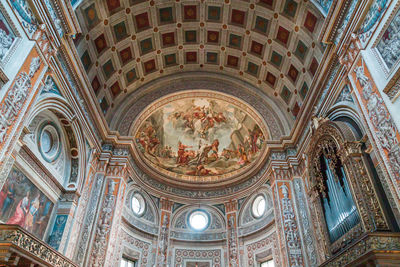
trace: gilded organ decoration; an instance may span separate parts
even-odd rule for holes
[[[359,223],[360,219],[347,181],[346,175],[341,162],[336,156],[337,152],[334,144],[327,143],[322,150],[322,154],[318,158],[320,169],[318,170],[322,176],[319,185],[319,191],[321,199],[323,203],[323,208],[326,222],[331,242],[334,242]]]
[[[264,148],[265,138],[264,132],[256,121],[245,111],[233,104],[223,100],[208,98],[186,98],[168,102],[154,111],[141,124],[135,135],[136,147],[147,163],[166,175],[175,176],[185,179],[202,176],[219,176],[223,175],[227,177],[247,168],[256,161]]]
[[[368,231],[387,230],[388,226],[373,185],[372,178],[367,170],[361,149],[361,143],[356,138],[349,126],[342,122],[332,122],[326,119],[314,119],[314,136],[310,146],[309,158],[310,162],[310,174],[309,181],[311,200],[311,215],[314,219],[317,233],[322,233],[320,245],[324,244],[326,255],[332,255],[343,249],[346,245],[357,239],[364,232]]]

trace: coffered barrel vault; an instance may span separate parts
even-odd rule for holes
[[[317,8],[311,2],[281,1],[214,1],[139,1],[119,0],[117,1],[85,1],[77,7],[77,13],[83,32],[78,35],[74,41],[91,85],[94,93],[100,102],[108,121],[112,121],[113,117],[125,100],[136,95],[140,88],[155,79],[185,72],[203,71],[235,77],[250,84],[268,98],[278,103],[279,109],[290,123],[295,119],[311,85],[323,55],[323,47],[317,39],[323,24],[323,17]]]
[[[400,104],[399,100],[400,54],[400,2],[396,0],[221,0],[204,1],[175,0],[1,0],[0,5],[0,222],[0,266],[137,267],[233,267],[400,266]]]

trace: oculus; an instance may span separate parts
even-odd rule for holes
[[[261,126],[260,120],[256,121],[249,113],[255,115],[250,108],[241,103],[218,99],[207,97],[193,97],[194,94],[185,94],[189,97],[180,98],[176,96],[172,96],[156,103],[143,113],[136,123],[139,127],[135,134],[136,150],[145,163],[168,177],[179,178],[194,182],[217,181],[230,177],[249,167],[260,158],[265,146],[265,131]],[[213,177],[208,180],[204,177]],[[210,97],[212,94],[205,93]]]
[[[136,216],[140,216],[144,214],[145,208],[145,201],[142,195],[141,194],[136,192],[136,193],[133,194],[131,200],[131,208],[133,212]]]
[[[266,210],[266,200],[264,196],[262,195],[258,195],[254,200],[252,206],[252,213],[255,218],[259,218],[263,216]]]
[[[38,141],[38,147],[41,154],[44,159],[48,162],[53,162],[58,159],[59,156],[61,151],[61,144],[59,132],[53,123],[46,123],[41,126],[39,130]]]
[[[209,215],[205,212],[202,210],[195,210],[190,214],[188,219],[189,221],[189,226],[194,230],[198,231],[202,231],[206,229],[208,227],[209,223]]]

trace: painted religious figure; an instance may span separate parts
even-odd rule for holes
[[[159,108],[148,117],[140,126],[135,136],[137,146],[146,159],[162,169],[182,175],[197,176],[208,176],[226,174],[239,169],[254,161],[259,155],[263,147],[265,137],[257,123],[246,113],[233,104],[221,100],[201,98],[188,98],[173,101]]]
[[[7,224],[14,224],[19,225],[40,238],[43,238],[53,207],[53,203],[19,170],[13,167],[0,193],[0,221]]]

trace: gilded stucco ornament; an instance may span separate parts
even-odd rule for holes
[[[341,122],[332,122],[325,119],[323,123],[319,124],[310,143],[310,148],[308,156],[309,162],[309,183],[311,190],[308,192],[311,197],[310,206],[311,216],[315,224],[317,233],[319,246],[323,247],[325,257],[335,254],[357,238],[365,231],[387,230],[388,226],[374,188],[370,175],[367,171],[365,159],[363,157],[361,147],[361,143],[356,140],[355,136],[345,123]],[[337,240],[333,242],[329,241],[327,226],[323,223],[325,219],[320,196],[325,197],[326,189],[323,172],[321,168],[320,158],[322,155],[329,160],[329,167],[334,170],[340,166],[344,168],[349,185],[352,189],[357,208],[361,218],[361,223],[357,225]],[[338,179],[337,174],[333,171],[334,179]]]

